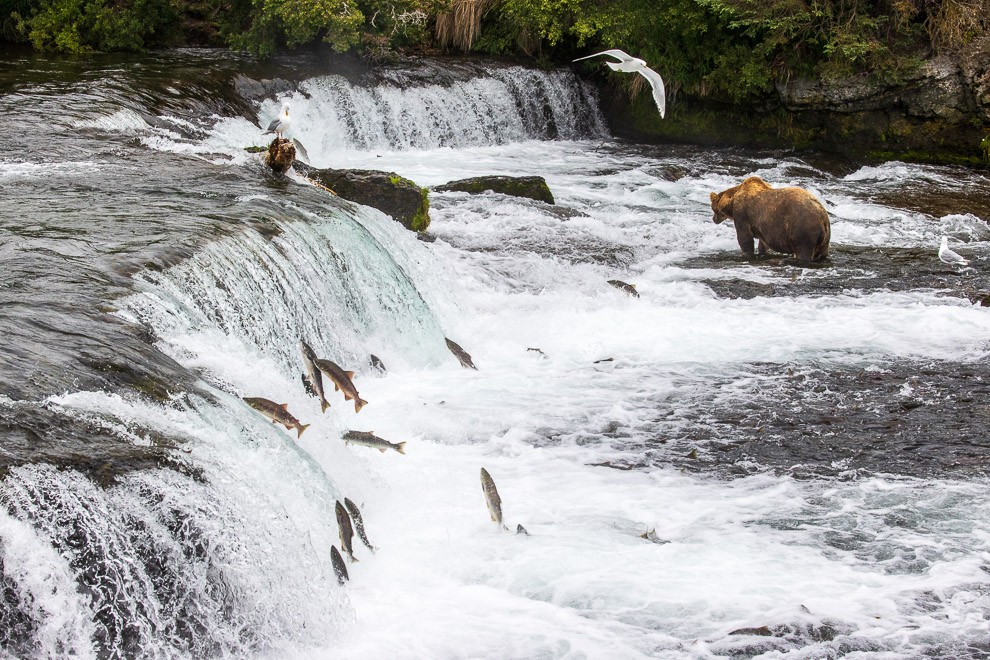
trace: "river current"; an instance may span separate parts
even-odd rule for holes
[[[61,60],[11,51],[0,60],[0,338],[0,650],[11,657],[508,658],[982,658],[990,656],[990,411],[990,299],[990,180],[983,171],[892,162],[864,167],[809,153],[630,144],[611,138],[593,89],[567,70],[543,71],[497,62],[419,61],[377,70],[311,57],[263,63],[211,51]],[[431,193],[430,243],[379,212],[335,198],[297,175],[273,176],[251,152],[284,100],[291,101],[292,129],[314,167],[381,169],[429,186],[480,174],[545,176],[556,205],[496,194]],[[830,262],[814,269],[777,256],[750,262],[739,255],[732,226],[712,224],[708,196],[750,176],[809,189],[822,199],[833,221]],[[302,387],[299,339],[350,371],[367,405],[359,413],[337,392],[326,414]],[[346,497],[360,506],[374,555],[356,540],[349,582],[339,586],[329,556],[339,537],[333,504]],[[283,404],[309,428],[299,439],[246,406],[240,397],[264,397]],[[497,483],[508,532],[491,523],[478,477],[483,466]],[[347,430],[369,431],[405,446],[405,455],[343,443]],[[972,268],[947,267],[936,255],[943,234]],[[479,368],[463,369],[443,339],[463,345]],[[607,284],[612,278],[637,285],[638,298]]]

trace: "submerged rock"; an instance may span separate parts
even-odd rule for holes
[[[433,187],[436,192],[465,192],[473,194],[478,194],[490,191],[507,195],[532,199],[545,202],[549,204],[554,204],[555,200],[544,178],[540,176],[482,176],[449,182],[440,186]]]
[[[265,154],[265,163],[274,171],[280,173],[285,173],[292,165],[296,156],[296,149],[292,141],[286,138],[276,137],[269,146]]]
[[[420,232],[425,231],[430,224],[428,191],[409,180],[394,173],[374,170],[336,169],[309,170],[306,176],[317,183],[328,188],[344,199],[375,208],[390,216],[410,230]]]

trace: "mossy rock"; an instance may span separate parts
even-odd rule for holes
[[[437,192],[457,191],[478,194],[490,191],[507,195],[537,200],[550,204],[555,204],[555,200],[544,178],[539,176],[483,176],[453,181],[434,188]]]
[[[412,231],[421,232],[427,229],[430,223],[428,190],[395,173],[374,170],[330,169],[310,170],[305,176],[331,190],[343,199],[375,208],[390,216]]]

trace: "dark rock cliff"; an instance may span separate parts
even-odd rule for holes
[[[647,93],[631,100],[614,90],[603,89],[603,105],[613,133],[634,140],[818,149],[859,158],[895,158],[933,162],[987,163],[980,143],[990,134],[990,36],[972,44],[963,55],[931,57],[897,82],[879,80],[868,74],[840,80],[797,79],[779,83],[774,91],[761,105],[737,106],[685,95],[671,99],[666,120],[659,117]]]

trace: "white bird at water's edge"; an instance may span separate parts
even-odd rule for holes
[[[275,133],[277,137],[281,138],[288,129],[290,125],[289,110],[289,102],[284,102],[280,113],[269,125],[264,134]]]
[[[939,259],[943,262],[948,264],[965,266],[969,264],[968,260],[955,252],[948,247],[948,238],[942,235],[940,247],[938,253]]]
[[[661,118],[665,116],[665,90],[663,80],[659,74],[647,66],[644,60],[632,57],[620,49],[612,49],[573,60],[574,62],[587,59],[601,55],[608,55],[621,61],[617,62],[605,62],[613,71],[639,73],[649,82],[652,88],[653,97],[658,108]]]

